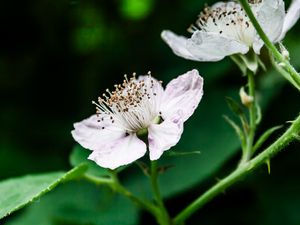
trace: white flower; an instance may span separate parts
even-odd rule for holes
[[[73,124],[75,129],[72,132],[73,138],[84,147],[93,151],[89,158],[102,167],[114,169],[120,166],[128,164],[143,156],[146,152],[147,148],[146,144],[138,137],[140,133],[148,133],[148,145],[150,156],[150,160],[157,160],[167,150],[176,144],[179,140],[183,131],[183,123],[191,116],[201,100],[203,93],[203,79],[199,75],[198,70],[192,70],[178,77],[170,82],[164,90],[161,84],[149,74],[136,79],[134,74],[132,78],[128,80],[126,76],[122,85],[115,85],[115,91],[109,91],[98,99],[96,114],[78,123]]]
[[[188,29],[192,34],[191,38],[179,36],[168,30],[163,31],[161,35],[163,39],[172,49],[175,54],[186,59],[197,61],[217,61],[222,59],[226,56],[240,53],[245,54],[252,48],[259,55],[263,42],[259,37],[255,29],[240,4],[236,2],[231,1],[226,3],[222,2],[217,3],[210,7],[205,8],[200,14],[198,20]],[[273,43],[280,41],[288,30],[293,26],[299,17],[300,0],[294,0],[289,9],[287,15],[285,15],[284,3],[283,0],[248,0],[251,7],[258,21],[269,38]]]
[[[279,40],[282,40],[286,34],[295,24],[299,18],[300,16],[300,0],[293,0],[289,8],[285,17],[283,26],[281,35],[280,36]]]

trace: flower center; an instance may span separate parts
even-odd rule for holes
[[[217,33],[242,42],[248,46],[252,46],[256,33],[255,29],[240,4],[233,2],[223,3],[223,2],[210,7],[206,7],[200,14],[197,20],[194,25],[191,25],[188,31],[192,33],[196,31],[201,30],[207,32]],[[249,0],[249,4],[257,4],[262,0]]]
[[[126,130],[126,132],[137,132],[148,127],[159,114],[158,110],[159,98],[159,93],[156,92],[155,85],[161,85],[151,77],[151,73],[149,71],[148,75],[144,76],[140,79],[136,79],[136,75],[135,72],[129,80],[125,74],[125,78],[122,84],[115,85],[115,90],[111,92],[107,89],[105,94],[101,97],[98,98],[98,103],[93,102],[96,106],[97,111],[96,112],[100,119],[99,118],[98,122],[108,123],[106,122],[116,123],[116,126]],[[101,129],[106,129],[103,125]]]

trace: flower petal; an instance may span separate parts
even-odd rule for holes
[[[109,118],[94,115],[78,123],[75,123],[74,126],[75,129],[71,132],[74,139],[81,145],[87,149],[93,150],[97,150],[101,149],[106,145],[124,136],[126,132],[118,127],[114,126],[110,122]]]
[[[256,36],[253,43],[253,48],[254,52],[258,55],[260,54],[260,49],[264,46],[264,42],[262,40],[259,36]]]
[[[169,120],[165,120],[160,124],[153,124],[149,126],[148,131],[148,136],[150,160],[156,160],[160,158],[164,151],[168,150],[173,146],[177,144],[180,138],[183,131],[183,124],[182,122],[177,124]]]
[[[197,58],[198,61],[218,61],[222,59],[226,56],[239,53],[244,54],[249,51],[249,47],[245,45],[245,44],[221,34],[217,33],[200,31],[195,31],[190,39],[187,40],[187,49],[193,56]]]
[[[203,93],[203,78],[199,75],[198,71],[194,69],[174,79],[167,85],[163,98],[161,107],[161,111],[163,119],[166,120],[168,119],[176,123],[178,119],[178,115],[180,115],[182,122],[186,121],[193,113],[195,109],[198,105],[202,97]]]
[[[187,50],[186,46],[187,38],[183,36],[179,36],[174,33],[173,32],[168,30],[164,30],[161,34],[162,39],[167,43],[172,50],[174,54],[180,57],[182,57],[189,60],[198,60]]]
[[[299,18],[300,16],[300,0],[293,0],[289,8],[285,17],[283,26],[282,31],[282,33],[279,39],[280,40],[282,40],[286,34],[288,30],[290,30],[295,24]]]
[[[146,152],[146,145],[144,142],[137,138],[136,134],[130,134],[130,135],[122,137],[116,140],[105,146],[105,149],[94,151],[92,153],[89,157],[89,159],[95,161],[98,165],[102,167],[111,169],[115,169],[120,166],[129,164],[142,157]]]
[[[257,19],[263,30],[272,42],[276,42],[281,34],[285,15],[285,9],[283,0],[262,0],[262,3],[258,4],[255,4],[252,8],[255,14]]]

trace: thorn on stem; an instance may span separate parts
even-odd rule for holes
[[[270,159],[267,159],[266,162],[267,167],[268,171],[269,176],[271,172],[270,163]]]
[[[295,133],[294,135],[293,133],[293,137],[297,140],[300,141],[300,135]]]
[[[287,65],[283,62],[279,62],[281,63],[278,63],[278,66],[283,68]]]

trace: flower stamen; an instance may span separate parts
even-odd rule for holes
[[[124,128],[128,132],[136,132],[143,129],[148,127],[156,116],[158,115],[157,104],[157,100],[158,94],[155,90],[154,86],[156,81],[151,77],[151,72],[149,71],[145,78],[140,80],[136,80],[136,73],[132,73],[132,77],[128,78],[126,74],[124,75],[124,79],[122,84],[114,84],[115,89],[113,92],[106,88],[106,92],[102,96],[98,98],[98,103],[92,102],[96,107],[96,113],[102,117],[107,115],[111,124],[117,123],[117,126]],[[97,120],[101,123],[104,120]]]
[[[233,2],[229,2],[227,3],[220,3],[216,5],[211,7],[207,7],[200,13],[196,22],[189,27],[188,30],[191,33],[198,31],[217,33],[240,41],[248,46],[252,46],[256,33],[254,28],[250,20],[247,16],[240,4]],[[251,0],[250,4],[257,4],[262,0]]]

